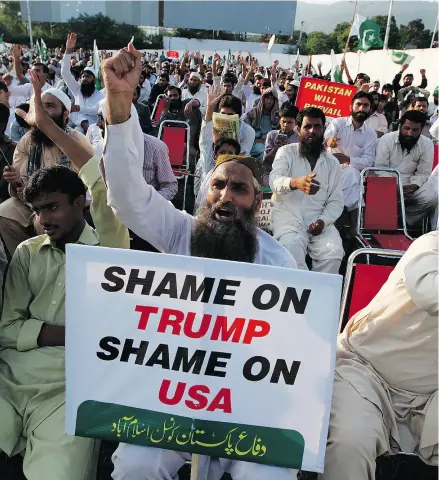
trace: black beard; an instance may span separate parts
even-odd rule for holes
[[[372,104],[371,107],[371,114],[376,112],[378,108],[378,105]]]
[[[53,141],[37,128],[31,128],[31,134],[32,142],[36,144],[43,145],[47,147],[51,147],[55,144]],[[66,123],[64,122],[63,114],[58,117],[52,119],[56,124],[58,126],[63,130],[65,130]]]
[[[188,86],[188,89],[191,94],[194,95],[198,92],[199,88],[198,84],[197,86]]]
[[[283,92],[285,91],[285,86],[283,85],[279,85],[279,90]]]
[[[420,136],[416,137],[416,138],[403,135],[400,131],[399,133],[399,139],[401,146],[402,149],[407,151],[409,153],[419,140]]]
[[[261,91],[259,87],[255,86],[253,86],[253,93],[256,95],[261,95]]]
[[[215,210],[223,203],[221,202],[211,205],[205,201],[201,206],[197,214],[197,222],[191,238],[191,254],[192,256],[250,263],[254,262],[258,248],[258,243],[255,212],[256,208],[246,209],[238,209],[234,206],[235,212],[235,220],[232,222],[221,222],[215,219],[214,214]],[[229,202],[227,206],[232,206]]]
[[[365,119],[366,121],[368,117],[369,119],[370,114],[369,113],[361,112],[352,112],[352,117],[356,122],[360,123],[364,123]]]
[[[304,156],[308,154],[315,155],[319,155],[324,149],[323,137],[317,138],[307,138],[299,137],[299,149],[300,153]]]
[[[180,110],[182,105],[182,100],[178,99],[180,100],[171,100],[170,105],[170,110]]]
[[[95,84],[94,82],[92,83],[81,83],[80,88],[80,90],[83,96],[88,97],[89,97],[94,93],[95,89]]]
[[[213,85],[213,79],[206,79],[206,83],[210,85]]]

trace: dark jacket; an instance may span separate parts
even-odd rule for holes
[[[400,83],[402,75],[405,72],[400,72],[395,75],[395,76],[392,83],[393,84],[394,92],[395,97],[397,97],[398,91],[403,87]],[[424,89],[427,87],[427,78],[423,75],[421,83],[417,88]]]
[[[135,103],[134,105],[137,111],[139,118],[141,128],[143,132],[143,133],[147,134],[152,130],[151,115],[150,109],[146,105],[139,103]]]

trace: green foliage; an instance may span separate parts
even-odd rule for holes
[[[432,34],[428,28],[426,31],[424,24],[421,19],[411,20],[407,25],[401,25],[399,30],[401,41],[401,48],[404,48],[408,44],[413,44],[417,46],[417,48],[429,48],[430,46]]]
[[[306,44],[306,48],[309,54],[329,54],[334,47],[336,47],[336,43],[333,36],[326,34],[322,32],[311,32],[307,38]]]

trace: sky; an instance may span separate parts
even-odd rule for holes
[[[299,30],[301,20],[305,22],[304,27],[304,31],[308,33],[312,31],[322,31],[326,33],[330,33],[336,24],[346,21],[351,22],[354,10],[355,1],[345,1],[315,0],[311,2],[302,0],[298,0],[297,5],[295,25],[295,29]],[[421,18],[424,22],[426,29],[433,30],[435,21],[438,15],[438,1],[431,1],[394,0],[393,9],[392,13],[395,17],[397,24],[407,24],[410,20]],[[389,8],[389,1],[385,0],[369,1],[365,0],[358,0],[357,13],[367,17],[371,17],[375,15],[387,15]]]

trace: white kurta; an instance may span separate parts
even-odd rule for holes
[[[395,454],[401,449],[406,452],[414,452],[429,464],[437,465],[438,459],[438,299],[438,232],[434,231],[422,236],[413,243],[391,274],[387,281],[369,305],[352,317],[339,338],[334,389],[327,450],[326,454],[324,480],[350,480],[354,478],[371,479],[371,472],[375,472],[375,458],[385,453]]]
[[[373,166],[375,161],[377,138],[376,132],[364,124],[356,130],[352,122],[352,117],[341,117],[333,120],[325,131],[325,140],[331,137],[339,137],[337,148],[331,149],[332,153],[342,153],[350,157],[350,164],[342,169],[342,177],[345,205],[349,211],[357,208],[360,188],[360,173],[364,168]]]
[[[300,154],[299,144],[292,144],[281,147],[277,152],[270,175],[270,186],[274,194],[274,204],[272,211],[273,235],[291,252],[298,263],[299,268],[306,269],[305,257],[308,252],[313,260],[313,270],[331,273],[337,273],[344,253],[340,236],[334,224],[343,212],[342,170],[337,159],[326,151],[322,152],[313,171],[307,159]],[[290,187],[290,179],[307,175],[314,172],[316,176],[316,180],[320,182],[320,190],[314,195],[308,195],[299,190],[292,191]],[[315,236],[308,233],[308,227],[319,219],[324,220],[325,227],[321,234]]]
[[[117,216],[128,228],[162,252],[184,255],[190,255],[190,240],[197,218],[177,209],[146,183],[142,175],[144,159],[142,136],[135,108],[132,106],[130,119],[120,125],[108,125],[104,151],[104,163],[108,202]],[[190,454],[125,444],[121,444],[113,455],[114,468],[113,479],[120,480],[130,478],[174,478],[179,469],[190,458]],[[233,461],[200,456],[199,478],[206,478],[208,472],[217,471],[215,478],[221,478],[222,472],[229,471],[236,480],[252,479],[263,480],[270,478],[278,480],[293,480],[298,473],[290,469],[259,465],[247,462]],[[261,230],[258,230],[259,249],[254,263],[295,268],[296,262],[289,252],[273,238]]]

